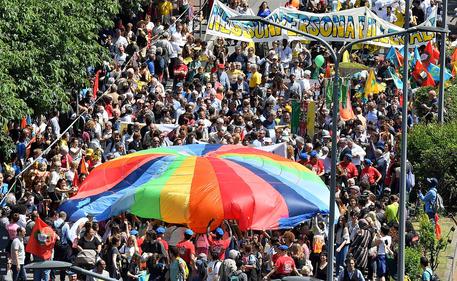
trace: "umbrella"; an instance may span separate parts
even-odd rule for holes
[[[95,168],[81,185],[77,194],[62,205],[61,209],[68,213],[72,222],[90,213],[98,222],[125,212],[129,212],[140,217],[157,219],[170,223],[187,225],[197,232],[205,232],[209,221],[215,219],[214,226],[226,219],[237,220],[241,230],[252,229],[256,230],[269,229],[290,228],[312,217],[318,213],[328,214],[329,190],[319,177],[302,165],[271,153],[248,147],[229,145],[197,144],[145,150],[114,159]]]

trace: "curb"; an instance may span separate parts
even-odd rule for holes
[[[457,280],[457,272],[456,268],[457,264],[457,231],[454,231],[452,241],[449,246],[454,247],[454,252],[453,254],[449,259],[447,263],[447,268],[450,270],[446,272],[446,277],[442,279],[444,280],[453,281],[453,280]]]

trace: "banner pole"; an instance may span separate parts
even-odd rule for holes
[[[399,237],[398,260],[398,276],[397,280],[404,280],[405,272],[405,233],[406,223],[405,225],[406,217],[406,180],[407,158],[407,132],[408,128],[407,124],[408,118],[408,104],[409,84],[408,86],[409,77],[408,73],[409,69],[409,44],[410,34],[405,32],[404,37],[404,47],[403,84],[403,93],[402,116],[401,143],[401,159],[400,192],[399,215]],[[410,0],[405,0],[405,29],[408,30],[410,23]]]
[[[440,82],[438,100],[439,98],[438,105],[438,122],[442,124],[444,123],[444,106],[445,108],[444,99],[445,76],[446,58],[446,33],[441,33],[440,48],[440,60],[441,64],[440,71]],[[445,28],[447,27],[447,10],[448,0],[443,0],[442,5],[443,3],[442,27]]]

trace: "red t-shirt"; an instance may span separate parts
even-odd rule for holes
[[[195,255],[195,247],[193,243],[191,241],[187,240],[184,240],[180,242],[175,246],[178,248],[180,256],[187,264],[190,264],[192,254]]]
[[[367,182],[371,185],[375,184],[376,180],[379,176],[381,176],[380,172],[375,168],[371,166],[367,166],[369,167],[364,167],[361,172],[360,182]]]
[[[355,165],[351,162],[348,163],[344,161],[343,161],[339,163],[340,168],[341,167],[343,174],[345,173],[348,179],[351,178],[357,177],[358,175],[358,171]]]
[[[187,76],[188,68],[185,64],[180,64],[182,65],[178,65],[174,68],[175,78],[179,80],[183,80]],[[180,71],[184,71],[185,74],[183,76],[181,73],[177,74],[176,72],[182,72]]]
[[[294,259],[288,256],[282,256],[278,258],[275,263],[276,271],[278,275],[290,275],[293,271],[295,267],[295,264]]]
[[[320,174],[324,171],[324,165],[322,160],[318,159],[315,163],[311,163],[313,162],[310,160],[306,163],[304,164],[305,166],[310,165],[312,166],[312,171],[319,175]]]
[[[230,238],[217,240],[214,240],[212,236],[209,236],[208,239],[210,252],[215,252],[219,254],[219,260],[224,260],[225,258],[225,252],[228,247],[229,247],[230,243]]]
[[[157,240],[158,241],[161,243],[162,243],[162,244],[167,252],[168,252],[169,246],[167,242],[167,241],[164,240],[160,237],[158,237]]]

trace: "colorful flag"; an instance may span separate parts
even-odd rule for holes
[[[297,133],[298,131],[300,120],[300,113],[301,111],[300,106],[300,102],[296,100],[292,100],[292,104],[291,125],[291,129],[292,133]]]
[[[432,41],[429,41],[426,46],[424,51],[429,55],[428,61],[431,63],[435,64],[438,62],[440,55],[440,51],[439,53],[438,49],[433,46]]]
[[[23,117],[21,120],[21,124],[20,125],[21,129],[24,129],[27,125],[26,117]]]
[[[439,82],[440,80],[440,67],[432,63],[430,63],[427,69],[430,74],[435,82]],[[452,76],[447,69],[445,69],[444,74],[444,80],[446,81],[452,78]]]
[[[56,235],[52,228],[49,226],[38,217],[35,222],[35,224],[32,230],[29,241],[26,247],[26,252],[30,253],[41,258],[48,261],[51,257],[54,246],[56,239]]]
[[[325,78],[330,78],[331,76],[331,67],[329,63],[327,63],[325,73]]]
[[[414,67],[417,62],[421,62],[421,55],[420,55],[418,47],[416,46],[414,49],[413,55],[412,58],[412,66]]]
[[[346,84],[347,85],[342,84],[342,100],[340,103],[339,109],[340,113],[340,118],[344,121],[346,121],[351,120],[355,118],[355,115],[352,108],[351,100],[351,96],[350,92],[351,88],[350,84],[351,82],[349,79]]]
[[[403,82],[396,74],[392,72],[390,68],[389,67],[388,71],[393,80],[394,84],[395,85],[397,89],[402,90],[403,88]]]
[[[316,105],[315,101],[309,101],[307,111],[307,131],[306,129],[307,135],[311,138],[313,138],[315,130],[315,123],[316,109]]]
[[[451,61],[453,64],[457,62],[457,47],[456,47],[451,57]]]
[[[391,60],[392,61],[395,57],[395,49],[392,45],[389,50],[385,56],[386,61],[387,60]]]
[[[327,80],[326,87],[326,103],[327,109],[330,109],[332,102],[333,85],[333,81],[331,80]]]
[[[422,87],[430,86],[433,87],[436,85],[434,80],[430,73],[428,72],[426,72],[426,78],[424,82],[422,83]]]
[[[93,87],[93,94],[95,100],[97,97],[97,93],[99,89],[99,77],[101,72],[100,68],[99,70],[97,70],[94,78]]]
[[[79,186],[79,178],[78,171],[75,171],[72,183],[72,186],[77,187]]]
[[[364,96],[366,97],[370,94],[378,94],[379,92],[379,88],[373,69],[370,69],[369,74],[366,81],[364,89]]]
[[[87,174],[89,174],[87,164],[85,160],[85,156],[82,156],[82,158],[79,165],[78,169],[78,173],[81,174],[89,175]]]
[[[398,50],[393,47],[391,47],[385,57],[386,60],[388,60],[394,64],[396,68],[402,66],[403,64],[404,59],[403,58],[402,52]]]
[[[350,62],[350,55],[348,50],[347,50],[343,53],[342,62]]]
[[[457,71],[457,49],[456,47],[451,57],[452,73],[453,76],[456,77]]]
[[[395,48],[396,59],[399,66],[403,66],[404,58],[402,54],[397,50]]]

